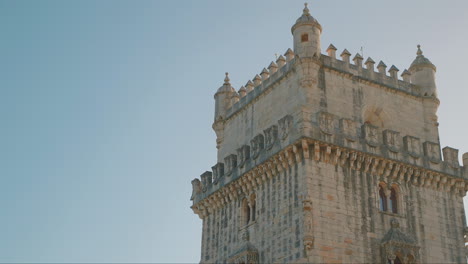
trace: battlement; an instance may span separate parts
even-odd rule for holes
[[[405,93],[414,96],[423,96],[419,88],[415,85],[411,83],[409,70],[405,69],[401,75],[402,79],[398,77],[398,68],[392,65],[388,72],[391,75],[387,75],[386,66],[382,61],[378,64],[376,72],[374,67],[375,63],[370,56],[365,63],[364,68],[361,56],[358,52],[350,64],[350,53],[345,49],[341,54],[341,60],[336,58],[336,48],[331,44],[328,50],[328,56],[322,53],[318,61],[325,69],[358,81],[367,83]],[[275,62],[271,62],[268,68],[264,68],[261,73],[250,80],[235,93],[231,100],[231,107],[227,108],[226,119],[228,119],[240,111],[246,106],[252,103],[257,98],[267,91],[278,82],[279,82],[292,71],[298,58],[290,48],[284,53],[285,57],[281,56]]]
[[[455,179],[463,179],[468,180],[468,153],[463,154],[463,166],[460,166],[457,149],[446,147],[441,150],[439,143],[427,141],[423,142],[417,137],[413,135],[403,135],[399,132],[374,126],[370,124],[363,124],[325,112],[318,112],[311,121],[312,132],[310,137],[294,138],[296,123],[292,116],[285,116],[272,125],[261,134],[251,139],[251,143],[231,152],[224,159],[224,163],[220,162],[213,166],[211,171],[207,171],[201,175],[201,182],[198,178],[193,181],[193,196],[194,204],[234,181],[255,170],[267,161],[274,161],[280,163],[291,163],[293,159],[300,161],[299,154],[305,151],[310,154],[300,154],[308,158],[323,152],[323,160],[327,162],[332,159],[343,160],[342,165],[350,166],[359,169],[373,160],[378,162],[384,160],[389,160],[400,167],[405,166],[413,171],[421,171],[420,177],[431,175],[426,181],[438,184],[443,174]],[[294,143],[282,148],[282,143],[289,140],[294,139]],[[438,178],[437,182],[432,178]]]

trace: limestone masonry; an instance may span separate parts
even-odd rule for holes
[[[213,127],[217,136],[217,163],[199,179],[193,179],[192,209],[203,221],[201,263],[451,263],[466,263],[464,240],[466,223],[462,198],[468,189],[468,153],[463,154],[463,167],[459,163],[457,149],[447,147],[440,149],[437,111],[439,104],[435,79],[436,68],[418,47],[415,61],[399,76],[395,65],[389,68],[381,61],[376,65],[370,57],[365,60],[357,53],[350,62],[351,54],[346,49],[336,59],[336,48],[331,44],[327,49],[327,55],[321,53],[321,38],[322,26],[310,15],[307,5],[292,28],[293,47],[237,91],[232,87],[227,73],[223,84],[215,94],[215,117]]]

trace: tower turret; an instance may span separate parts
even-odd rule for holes
[[[435,65],[430,62],[430,60],[425,57],[419,45],[418,44],[417,56],[410,66],[409,71],[411,74],[411,82],[420,88],[421,93],[423,96],[436,97],[437,99],[437,90],[435,82],[435,75],[436,69]]]
[[[213,126],[212,126],[217,136],[217,148],[219,148],[223,140],[224,136],[224,120],[226,116],[227,109],[231,107],[233,100],[233,95],[234,97],[238,94],[232,86],[231,86],[229,77],[226,71],[224,82],[222,86],[218,89],[214,96],[215,102],[215,114]]]
[[[214,96],[215,102],[215,122],[221,118],[222,119],[225,117],[226,111],[231,105],[231,99],[235,93],[235,89],[231,86],[229,76],[227,72],[226,71],[224,82],[222,86],[218,89]]]
[[[293,25],[291,30],[293,35],[294,43],[294,53],[300,57],[313,57],[315,53],[318,58],[321,53],[321,48],[320,39],[322,28],[318,21],[310,15],[309,10],[306,2],[303,12],[302,16],[298,18],[295,24]]]
[[[411,82],[418,87],[423,98],[424,114],[425,118],[427,138],[431,138],[438,143],[439,138],[438,131],[438,119],[437,112],[440,102],[437,97],[437,88],[435,82],[435,77],[436,67],[424,56],[420,45],[417,45],[417,57],[412,63],[409,69]]]

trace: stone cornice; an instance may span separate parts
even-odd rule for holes
[[[242,175],[237,179],[230,182],[223,187],[203,198],[194,200],[192,208],[195,213],[199,215],[202,219],[215,210],[235,200],[239,197],[243,197],[254,192],[256,188],[268,180],[297,163],[305,159],[313,160],[317,162],[323,162],[349,168],[353,170],[371,174],[383,181],[405,183],[441,191],[451,192],[459,195],[463,197],[468,189],[468,180],[459,176],[449,174],[436,171],[423,167],[383,157],[370,153],[353,149],[342,147],[325,142],[308,138],[302,138],[271,157]]]

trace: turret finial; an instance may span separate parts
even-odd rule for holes
[[[230,85],[229,73],[227,72],[226,71],[225,76],[226,76],[224,80],[224,84],[226,85]]]
[[[421,49],[421,45],[418,44],[417,47],[418,48],[417,53],[418,56],[422,55],[423,53]]]
[[[305,6],[303,10],[303,15],[310,16],[310,13],[308,7],[308,3],[304,3],[304,7]]]

